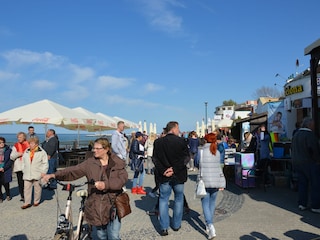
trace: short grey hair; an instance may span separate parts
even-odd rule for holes
[[[314,120],[310,117],[305,117],[302,122],[301,127],[304,128],[310,128],[310,127]]]

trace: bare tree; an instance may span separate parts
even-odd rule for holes
[[[235,100],[230,99],[228,100],[224,100],[223,102],[223,106],[234,106],[238,104],[234,101]]]
[[[276,87],[269,87],[263,86],[255,91],[253,95],[254,98],[257,99],[261,97],[279,98],[280,97],[284,96],[284,95],[283,91],[278,90]]]

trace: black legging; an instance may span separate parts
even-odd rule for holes
[[[3,199],[2,186],[4,186],[7,197],[10,197],[10,191],[9,182],[5,183],[5,180],[4,173],[0,173],[0,200],[2,200]]]
[[[24,187],[23,172],[21,171],[20,171],[16,172],[16,174],[18,183],[19,191],[21,198],[25,199],[24,198]]]

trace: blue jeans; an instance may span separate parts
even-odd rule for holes
[[[218,189],[216,188],[206,188],[207,193],[205,197],[201,198],[202,206],[203,211],[205,220],[207,225],[209,224],[213,224],[213,220],[215,211],[216,199],[218,193]]]
[[[121,222],[119,220],[117,216],[115,219],[116,220],[110,221],[107,225],[99,226],[95,226],[97,234],[98,239],[101,240],[120,240],[120,236],[119,235],[121,226]]]
[[[133,183],[132,187],[135,188],[137,185],[138,176],[140,175],[139,180],[139,186],[142,187],[143,185],[145,175],[145,171],[143,166],[142,171],[143,172],[137,171],[135,171],[133,179]]]
[[[57,168],[57,159],[55,158],[51,158],[48,160],[49,166],[47,173],[48,174],[50,174],[56,172]],[[56,180],[52,180],[50,183],[50,184],[49,188],[54,189],[58,188],[57,187],[57,184]]]
[[[171,181],[160,184],[159,210],[160,220],[160,225],[162,230],[168,229],[170,221],[169,216],[169,206],[168,206],[171,193],[172,189],[174,192],[174,204],[172,222],[172,228],[178,229],[181,225],[182,218],[183,214],[184,194],[184,183],[180,184],[175,181],[176,180],[171,180]]]
[[[320,186],[320,166],[319,164],[311,163],[304,163],[298,165],[294,168],[297,174],[298,178],[298,194],[299,198],[298,203],[299,205],[308,206],[309,186],[310,185],[311,208],[318,209],[320,209],[320,190],[319,192]]]

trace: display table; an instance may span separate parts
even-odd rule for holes
[[[239,186],[244,188],[255,187],[255,181],[254,172],[253,170],[255,161],[254,154],[255,153],[242,153],[238,152],[236,153],[235,154],[235,183]]]

